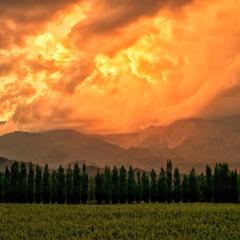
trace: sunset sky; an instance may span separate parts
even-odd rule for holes
[[[240,0],[91,0],[0,0],[0,121],[7,121],[5,125],[0,124],[0,134],[16,130],[38,131],[61,128],[70,128],[89,133],[126,132],[138,130],[154,124],[168,124],[178,119],[195,117],[216,118],[240,114]]]

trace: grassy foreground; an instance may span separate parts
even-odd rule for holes
[[[162,240],[167,239],[171,240],[178,239],[184,240],[191,239],[215,239],[219,240],[224,239],[240,239],[240,205],[220,204],[221,205],[209,204],[152,204],[130,205],[103,205],[99,206],[95,205],[79,205],[75,206],[61,205],[36,205],[2,204],[0,207],[0,240],[45,239],[56,239],[60,240],[67,239],[82,239],[86,240],[91,239],[111,240],[118,239],[131,239],[142,240],[151,239]]]

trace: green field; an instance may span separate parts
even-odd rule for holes
[[[212,204],[152,204],[130,205],[103,205],[99,206],[95,205],[78,205],[74,206],[62,205],[38,205],[2,204],[0,207],[0,239],[7,240],[18,239],[16,240],[27,239],[56,239],[60,240],[65,239],[100,239],[104,240],[123,239],[134,239],[138,240],[155,239],[167,239],[171,240],[178,239],[197,239],[201,240],[210,239],[240,239],[240,206],[236,205]]]

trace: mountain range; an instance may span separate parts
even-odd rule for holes
[[[90,166],[101,168],[106,165],[119,167],[123,165],[127,167],[130,165],[140,169],[149,170],[152,168],[158,169],[165,164],[166,160],[170,160],[183,171],[189,171],[193,166],[198,170],[202,170],[208,164],[213,166],[217,162],[228,162],[232,167],[240,169],[240,115],[235,117],[213,120],[195,119],[179,120],[167,126],[152,126],[141,131],[132,133],[122,134],[94,135],[83,134],[73,130],[56,130],[45,132],[32,133],[26,132],[13,132],[0,137],[0,156],[6,159],[29,162],[42,165],[48,163],[50,168],[56,168],[61,164],[66,167],[68,164],[77,162],[81,164],[85,163]]]

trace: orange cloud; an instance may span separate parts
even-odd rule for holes
[[[2,36],[9,31],[11,40],[0,40],[0,120],[8,120],[8,126],[15,126],[11,129],[42,130],[53,128],[72,128],[87,132],[120,132],[133,131],[154,124],[166,124],[181,118],[200,117],[220,117],[239,114],[240,86],[240,25],[238,20],[240,3],[234,0],[192,1],[156,1],[143,0],[135,2],[130,0],[98,1],[59,1],[59,4],[31,1],[33,8],[39,15],[36,19],[28,11],[22,20],[17,20],[20,13],[24,14],[24,0],[21,4],[6,4],[0,3],[0,7],[5,8],[4,32]],[[24,27],[15,33],[15,25],[16,21],[24,22],[30,28],[23,34]],[[4,126],[5,131],[12,128]],[[21,44],[16,41],[20,36]]]

